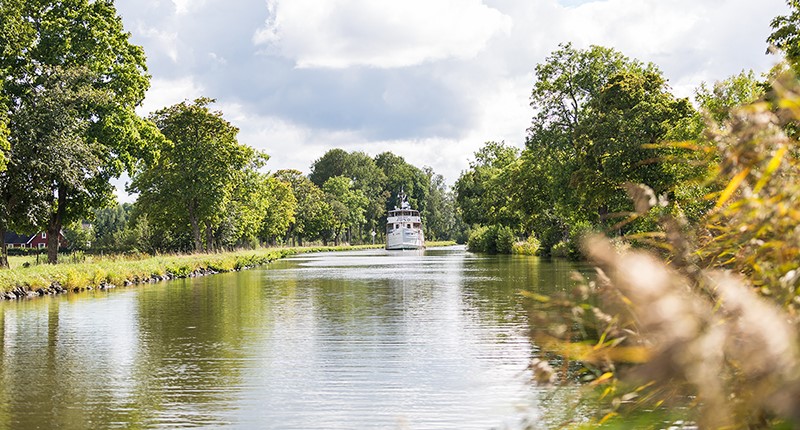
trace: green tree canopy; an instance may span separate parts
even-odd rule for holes
[[[357,151],[349,153],[341,149],[336,148],[328,151],[312,165],[309,177],[317,186],[322,187],[327,180],[336,176],[342,176],[351,179],[354,187],[363,192],[370,202],[366,217],[363,224],[370,229],[375,229],[386,213],[386,198],[391,194],[385,191],[387,179],[385,172],[376,164],[375,160],[365,153]]]
[[[696,139],[698,118],[688,100],[674,98],[657,66],[631,59],[612,49],[596,46],[583,50],[564,43],[535,69],[536,77],[530,103],[535,113],[522,154],[500,143],[488,142],[456,183],[457,201],[465,223],[509,227],[517,234],[535,234],[540,240],[544,254],[561,241],[567,243],[570,255],[577,252],[576,238],[581,231],[604,226],[606,215],[630,210],[630,203],[622,188],[626,182],[646,183],[658,193],[674,193],[676,188],[690,173],[690,169],[677,166],[686,161],[684,151],[676,146],[662,145],[667,139]]]
[[[185,230],[191,231],[194,251],[213,250],[216,231],[222,224],[233,205],[237,187],[248,180],[257,180],[250,172],[262,166],[267,157],[248,146],[240,144],[237,140],[238,129],[224,119],[221,112],[209,110],[213,99],[201,98],[192,103],[183,102],[156,112],[150,117],[168,140],[159,147],[159,157],[151,162],[144,162],[131,180],[130,190],[139,193],[137,203],[150,217],[150,222],[166,230],[178,231]]]
[[[518,227],[520,221],[511,204],[509,189],[510,184],[506,175],[519,156],[519,150],[502,142],[487,142],[475,154],[475,160],[470,162],[470,168],[463,172],[455,184],[456,200],[462,212],[464,221],[468,224],[478,224],[483,225],[500,224],[514,228]]]
[[[111,1],[68,0],[56,2],[41,0],[4,0],[0,9],[0,69],[3,73],[0,100],[8,106],[8,138],[12,156],[33,156],[26,162],[29,169],[43,169],[37,173],[47,181],[32,183],[53,189],[54,197],[49,203],[48,215],[40,218],[39,223],[50,231],[48,247],[50,262],[56,262],[58,233],[63,224],[86,217],[93,208],[114,198],[109,179],[117,176],[126,168],[131,169],[138,158],[148,155],[150,142],[159,137],[157,129],[137,116],[134,109],[143,99],[149,84],[143,49],[132,44]],[[8,207],[1,212],[8,218],[0,222],[8,227],[17,221],[12,218],[31,209]],[[38,152],[23,147],[35,141],[40,145]],[[25,181],[16,180],[10,177],[2,185],[9,186]],[[65,130],[62,136],[52,133],[60,128]],[[34,122],[40,127],[35,131],[30,128]],[[54,107],[56,112],[43,112]],[[31,131],[39,134],[32,138]]]
[[[384,188],[385,195],[387,196],[386,203],[386,210],[401,206],[397,200],[398,193],[403,189],[407,195],[410,205],[424,214],[426,213],[427,196],[429,189],[429,180],[427,175],[421,169],[406,162],[404,158],[389,152],[385,152],[375,156],[375,162],[384,173],[386,177],[386,182]]]
[[[754,73],[751,69],[732,76],[724,80],[715,82],[711,88],[704,81],[695,92],[695,98],[701,110],[719,125],[723,126],[725,121],[729,119],[731,111],[735,108],[747,105],[765,96],[765,84],[757,79]]]
[[[298,207],[298,201],[293,192],[290,184],[279,179],[274,175],[267,178],[266,189],[267,203],[264,219],[262,223],[260,234],[261,239],[270,243],[274,243],[277,238],[283,238],[287,233],[296,220]]]
[[[779,49],[784,53],[787,59],[797,73],[800,69],[800,1],[796,0],[786,0],[791,12],[787,15],[776,16],[771,22],[772,33],[767,37],[767,42]]]
[[[570,184],[582,206],[598,210],[597,214],[630,210],[631,204],[621,187],[625,183],[640,183],[648,185],[658,194],[668,193],[683,179],[674,175],[680,171],[666,167],[676,162],[676,152],[665,146],[657,149],[653,145],[664,142],[673,127],[696,114],[687,99],[677,99],[670,93],[663,77],[652,69],[622,72],[612,77],[587,106],[588,117],[580,127],[578,167],[572,174]],[[598,224],[600,219],[589,219],[593,224]]]
[[[287,234],[302,244],[303,239],[313,240],[325,237],[325,233],[333,230],[333,214],[331,205],[327,200],[324,192],[298,170],[280,170],[274,174],[276,178],[290,185],[293,194],[297,200],[297,209],[294,222],[290,226]]]
[[[323,186],[322,189],[325,193],[329,202],[334,210],[333,225],[333,237],[337,244],[340,236],[345,229],[349,231],[362,225],[366,222],[366,212],[369,206],[369,200],[360,189],[355,189],[352,179],[342,176],[335,176],[328,179]]]

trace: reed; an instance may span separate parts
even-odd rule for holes
[[[531,316],[535,341],[554,359],[536,361],[534,374],[546,383],[588,382],[579,402],[594,408],[585,421],[572,423],[571,427],[646,428],[669,428],[681,423],[690,427],[740,429],[800,428],[800,239],[800,145],[783,132],[800,122],[800,95],[794,79],[774,83],[778,98],[774,103],[759,103],[737,110],[723,129],[708,129],[709,153],[720,161],[715,180],[720,191],[710,196],[717,204],[698,225],[690,225],[678,215],[661,217],[661,231],[629,238],[633,247],[613,246],[609,240],[595,235],[584,243],[585,254],[596,266],[595,276],[576,275],[573,290],[549,297],[525,293],[532,301]],[[629,184],[627,190],[636,203],[638,217],[647,214],[653,205],[652,192],[646,186]],[[655,247],[642,247],[642,238]]]

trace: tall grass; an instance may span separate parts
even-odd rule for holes
[[[779,99],[772,104],[760,103],[737,110],[723,129],[709,129],[709,153],[720,161],[716,176],[719,192],[710,196],[717,204],[699,225],[689,225],[678,215],[661,218],[662,231],[631,238],[633,243],[644,238],[655,247],[648,249],[615,247],[605,238],[595,237],[585,242],[585,254],[598,267],[595,277],[576,276],[573,291],[548,298],[527,292],[532,301],[531,318],[535,340],[549,355],[534,363],[535,374],[543,381],[589,381],[580,403],[591,404],[596,412],[572,427],[647,428],[669,428],[678,421],[693,427],[715,429],[800,428],[800,218],[800,145],[784,133],[785,124],[800,122],[800,96],[795,85],[775,84]],[[627,186],[641,216],[652,208],[652,191],[642,186]]]
[[[90,288],[102,288],[212,273],[234,271],[265,264],[280,258],[299,253],[349,250],[381,247],[382,245],[360,246],[274,248],[213,254],[166,255],[154,256],[87,256],[84,262],[53,265],[32,265],[28,267],[17,266],[11,269],[0,271],[0,294],[5,296],[11,293],[17,296],[26,295],[32,296],[47,293],[66,291],[78,291]]]

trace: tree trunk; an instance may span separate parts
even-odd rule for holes
[[[58,264],[59,239],[66,207],[67,195],[67,191],[65,186],[59,184],[57,191],[57,197],[56,210],[51,214],[47,229],[47,241],[48,263],[51,264]]]
[[[199,223],[197,219],[194,215],[194,210],[190,205],[189,210],[189,214],[192,231],[193,235],[195,252],[200,254],[202,251],[202,244],[200,231],[200,227]]]
[[[0,268],[9,268],[7,245],[4,237],[6,232],[6,228],[0,227]]]
[[[214,251],[213,240],[213,232],[210,224],[206,223],[205,227],[206,239],[206,253],[210,253]]]

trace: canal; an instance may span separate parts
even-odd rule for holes
[[[567,287],[572,267],[567,263],[517,256],[479,256],[454,247],[408,252],[377,250],[299,255],[253,270],[132,288],[15,302],[0,302],[0,429],[179,428],[274,429],[468,429],[519,428],[538,421],[554,402],[551,389],[536,386],[526,368],[537,351],[527,335],[528,323],[525,302],[517,293],[524,289],[545,293]]]

